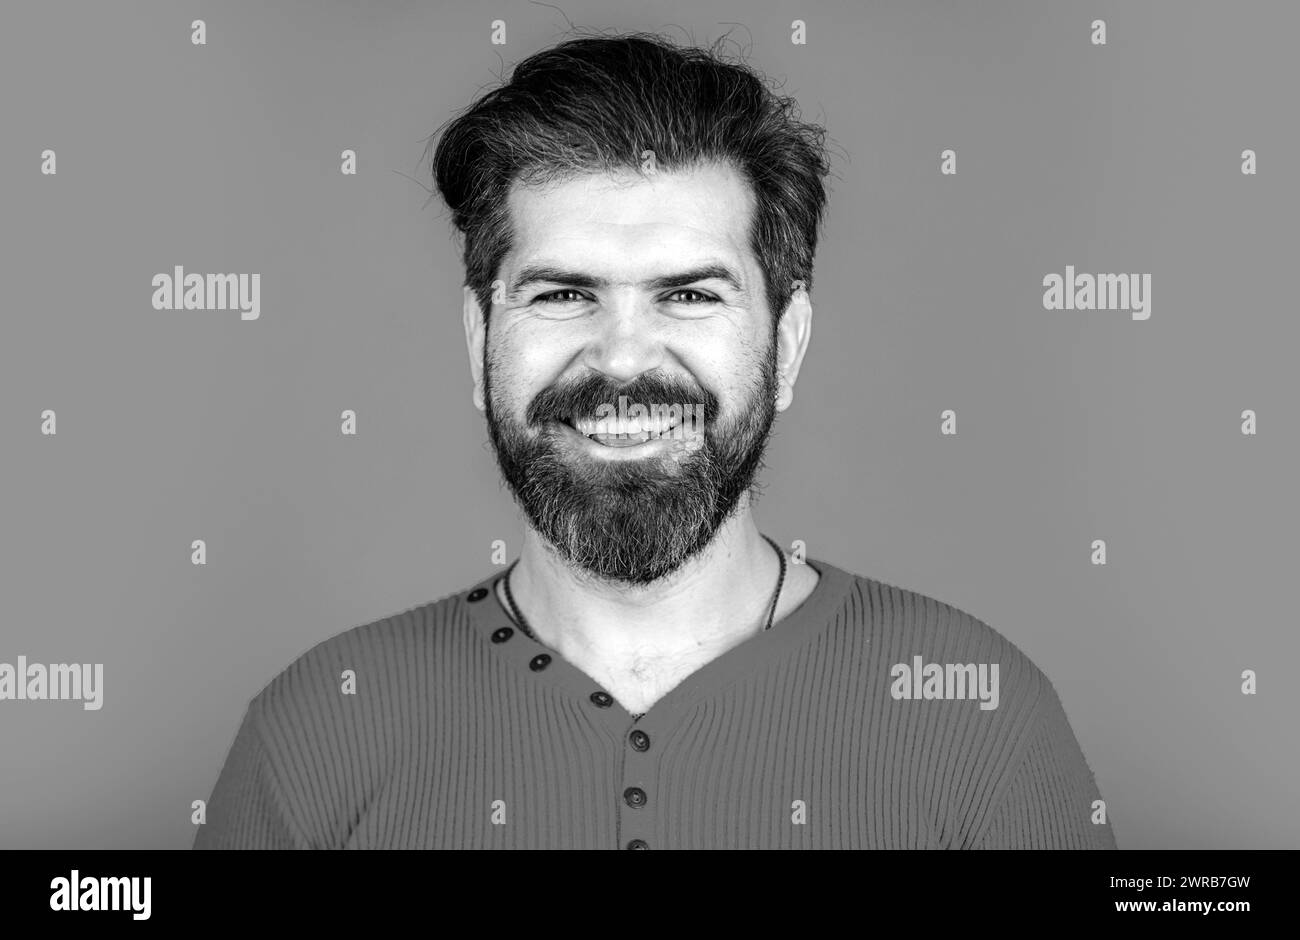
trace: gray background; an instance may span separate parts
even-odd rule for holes
[[[579,27],[660,30],[675,24],[703,42],[731,29],[756,64],[830,129],[837,152],[828,223],[817,261],[813,336],[792,409],[778,419],[757,517],[764,531],[848,570],[920,591],[974,614],[1013,640],[1053,679],[1106,800],[1121,848],[1299,847],[1295,604],[1296,338],[1297,5],[1291,3],[603,2],[560,4]],[[104,662],[104,709],[93,713],[72,702],[0,702],[0,847],[188,847],[191,801],[208,797],[248,700],[297,655],[327,636],[458,590],[491,572],[490,542],[519,546],[520,519],[500,484],[465,362],[458,255],[421,158],[426,136],[521,57],[562,37],[566,21],[554,8],[528,3],[42,3],[5,0],[0,17],[3,333],[0,337],[0,661]],[[1125,311],[1043,311],[1041,278],[1070,263],[1079,271],[1152,273],[1152,319],[1134,322]],[[235,311],[153,311],[151,277],[178,264],[193,272],[260,272],[262,318],[244,323]],[[958,409],[958,436],[940,437],[939,413]],[[339,174],[342,149],[358,150],[360,175]],[[360,435],[340,436],[339,413],[358,411]],[[42,409],[58,411],[57,437],[38,434]],[[940,176],[939,153],[957,149],[958,176]],[[1242,149],[1259,152],[1259,176],[1240,175]],[[1244,408],[1259,412],[1259,436],[1238,433]],[[1089,564],[1092,539],[1108,540],[1109,565]],[[506,19],[508,45],[489,45],[489,22]],[[1240,694],[1242,669],[1259,671],[1259,695]],[[1090,45],[1090,20],[1108,21],[1108,45]],[[193,538],[208,540],[208,566],[190,565]],[[44,148],[57,150],[58,176],[37,172]],[[807,20],[808,45],[790,44],[792,18]],[[207,46],[189,44],[193,18],[207,20]]]

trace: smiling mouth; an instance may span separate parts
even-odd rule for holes
[[[635,447],[659,437],[653,437],[649,431],[643,430],[636,432],[610,433],[598,432],[586,432],[580,429],[570,420],[560,420],[559,423],[581,436],[599,445],[610,447]]]
[[[649,429],[634,423],[619,430],[596,430],[594,421],[566,419],[554,419],[551,423],[563,426],[574,434],[600,446],[615,448],[634,448],[648,443],[667,442],[678,440],[682,437],[680,426],[682,422],[678,419],[666,424],[657,422]]]

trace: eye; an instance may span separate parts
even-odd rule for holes
[[[565,288],[543,294],[536,296],[534,303],[553,304],[560,304],[577,302],[585,298],[578,290]],[[575,296],[564,297],[561,295],[573,295]]]
[[[683,295],[690,295],[696,299],[688,300],[670,301],[675,302],[685,303],[689,305],[718,302],[718,298],[695,289],[678,289],[668,295],[669,299]]]

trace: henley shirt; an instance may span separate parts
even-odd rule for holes
[[[583,671],[515,626],[493,590],[501,570],[471,588],[340,633],[303,653],[256,695],[245,712],[195,838],[194,848],[591,849],[1114,849],[1114,834],[1095,806],[1101,795],[1051,681],[1020,650],[988,625],[941,601],[809,559],[820,578],[812,594],[790,614],[690,673],[641,716],[632,715]],[[954,680],[903,684],[902,670],[919,676],[921,664],[998,667],[996,708]]]

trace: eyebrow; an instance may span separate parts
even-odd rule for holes
[[[610,282],[606,279],[549,265],[530,265],[524,267],[514,279],[510,293],[511,297],[517,297],[528,285],[541,282],[561,284],[573,287],[597,289],[609,286]],[[639,286],[652,290],[679,288],[704,280],[721,280],[738,292],[744,292],[739,279],[728,266],[718,263],[709,263],[698,267],[675,273],[660,276],[641,282]]]

